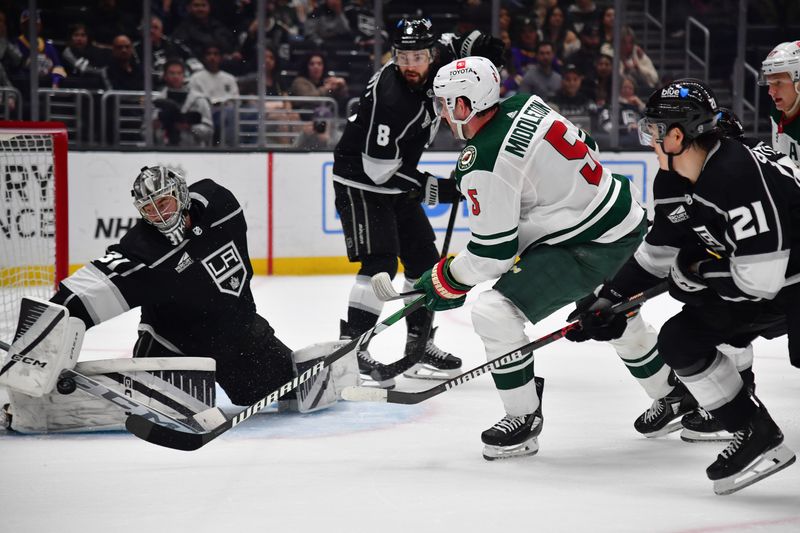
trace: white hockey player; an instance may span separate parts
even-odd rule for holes
[[[473,328],[483,341],[488,359],[493,359],[529,342],[523,330],[527,321],[534,323],[582,297],[616,271],[639,244],[647,226],[643,208],[636,203],[629,180],[601,166],[594,141],[536,96],[521,93],[499,103],[500,76],[492,63],[480,57],[468,57],[441,67],[433,83],[439,112],[455,136],[468,142],[458,158],[455,175],[459,189],[469,204],[470,243],[453,258],[441,260],[415,284],[426,292],[426,306],[436,311],[462,306],[471,287],[480,282],[499,277],[493,289],[480,294],[472,311]],[[493,377],[505,409],[505,416],[481,435],[486,460],[536,453],[543,420],[531,355],[493,371]],[[649,376],[658,374],[664,364],[655,356],[647,361]]]
[[[768,86],[769,94],[773,101],[773,105],[770,111],[770,120],[772,128],[772,147],[777,151],[789,156],[795,165],[800,166],[800,121],[796,120],[800,112],[800,41],[792,41],[779,44],[769,53],[762,63],[759,84]]]

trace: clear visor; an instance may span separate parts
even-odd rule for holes
[[[443,97],[435,97],[433,100],[433,105],[434,111],[437,116],[442,116],[446,105]]]
[[[794,83],[791,78],[791,73],[777,72],[766,72],[761,69],[758,81],[758,85],[763,86],[767,86],[779,88],[785,84],[788,85],[793,85]],[[775,76],[779,74],[788,74],[788,76]]]
[[[429,49],[419,50],[400,50],[394,49],[393,58],[396,65],[405,67],[414,66],[421,66],[429,64],[432,62],[432,57]]]
[[[653,146],[653,143],[661,143],[666,133],[666,125],[660,122],[656,122],[649,118],[645,117],[638,121],[638,132],[640,143],[645,146]]]

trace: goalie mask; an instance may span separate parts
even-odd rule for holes
[[[450,123],[456,126],[457,136],[462,140],[466,140],[462,129],[477,113],[488,109],[495,105],[499,102],[500,90],[500,76],[497,69],[491,61],[482,57],[474,56],[456,60],[442,67],[438,72],[434,80],[433,86],[435,97],[434,104],[437,115],[447,114],[447,118]],[[458,97],[463,97],[470,103],[471,112],[464,120],[457,120],[454,115],[456,104]]]
[[[155,227],[170,240],[173,245],[177,245],[184,240],[185,224],[185,214],[190,206],[190,199],[187,184],[182,175],[175,171],[162,166],[143,167],[134,182],[131,193],[134,198],[134,204],[145,221]]]
[[[686,78],[677,80],[653,92],[647,102],[643,117],[639,122],[638,129],[641,145],[650,146],[652,141],[661,144],[666,134],[674,127],[680,128],[684,135],[684,142],[680,152],[666,154],[670,156],[680,155],[691,143],[696,138],[715,129],[719,115],[719,111],[714,94],[708,86],[700,80]]]

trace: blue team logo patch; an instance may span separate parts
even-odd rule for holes
[[[687,97],[689,93],[689,89],[687,88],[681,87],[683,88],[680,88],[679,94],[681,98],[685,98]]]
[[[247,273],[242,260],[241,255],[232,241],[227,243],[202,260],[203,265],[221,292],[239,297],[241,293],[246,280]]]
[[[469,169],[474,163],[476,159],[477,154],[477,150],[473,145],[469,145],[462,151],[459,157],[457,165],[458,169],[463,172]]]

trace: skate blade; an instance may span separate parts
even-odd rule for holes
[[[446,380],[461,375],[461,369],[444,370],[425,363],[418,363],[402,374],[406,377],[414,379],[441,380]]]
[[[648,438],[657,438],[669,434],[678,430],[682,428],[680,418],[676,418],[676,419],[670,422],[661,429],[651,433],[643,433],[642,435]]]
[[[725,431],[711,432],[699,432],[684,428],[681,433],[680,437],[683,441],[692,443],[705,442],[729,442],[733,439],[733,435],[729,432]]]
[[[729,495],[753,484],[760,480],[778,472],[794,463],[796,459],[794,452],[786,446],[782,444],[770,450],[769,450],[756,459],[742,471],[728,477],[714,481],[714,492],[718,495]]]
[[[484,445],[483,456],[485,460],[490,461],[501,459],[534,455],[538,452],[539,448],[537,436],[530,439],[520,444],[512,446],[500,446]]]

